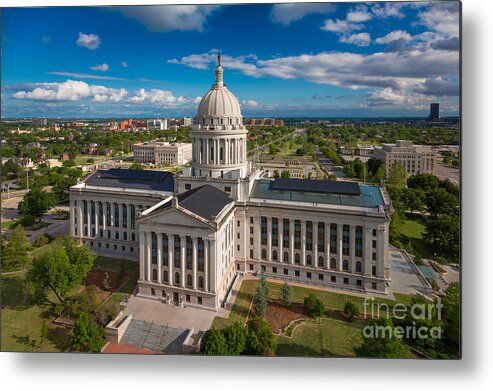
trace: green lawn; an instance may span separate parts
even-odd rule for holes
[[[349,323],[334,319],[328,318],[321,318],[323,319],[306,321],[295,328],[292,338],[281,336],[277,336],[277,347],[276,356],[300,356],[315,357],[319,356],[330,357],[354,357],[353,348],[362,344],[361,324],[355,323]]]
[[[15,228],[15,226],[19,223],[15,220],[9,220],[7,221],[3,221],[1,224],[1,228],[6,230]]]
[[[305,297],[313,292],[327,307],[342,310],[347,301],[351,301],[358,306],[362,313],[364,308],[363,304],[365,299],[362,297],[333,292],[314,289],[292,285],[292,302],[303,303]],[[232,324],[233,322],[238,321],[245,322],[257,285],[257,280],[244,280],[240,288],[238,295],[228,318],[216,317],[211,326],[217,328],[222,328]],[[412,296],[403,294],[395,294],[396,300],[380,298],[375,298],[374,303],[385,303],[391,308],[398,303],[409,304]],[[282,283],[268,282],[269,294],[269,299],[280,299]],[[380,309],[385,312],[385,307]]]
[[[1,316],[1,341],[0,350],[5,351],[41,351],[54,352],[67,351],[69,344],[69,330],[55,325],[51,322],[55,317],[53,303],[59,303],[52,292],[48,293],[47,300],[32,301],[27,293],[25,278],[25,271],[11,275],[3,275],[1,283],[1,295],[2,299]],[[139,269],[138,262],[127,261],[116,259],[98,257],[95,261],[95,267],[99,267],[103,270],[118,272],[122,270],[126,273],[130,273],[132,277],[121,289],[109,298],[107,302],[119,302],[124,299],[125,293],[132,293],[138,278]],[[44,319],[50,328],[48,340],[42,348],[39,343],[41,326]],[[48,245],[36,250],[36,256],[45,251],[49,251],[50,246]],[[76,287],[74,293],[81,289]]]
[[[14,275],[2,276],[1,283],[2,306],[1,309],[1,342],[0,347],[1,351],[39,351],[54,352],[67,351],[69,344],[69,337],[67,329],[52,324],[50,320],[54,320],[53,305],[47,300],[32,301],[27,293],[25,279],[25,273],[19,273]],[[40,333],[43,320],[45,320],[49,327],[49,332],[48,339],[43,346],[40,346]],[[49,294],[48,300],[57,302],[54,296]]]
[[[433,250],[426,241],[422,237],[425,231],[425,226],[426,220],[424,216],[417,214],[406,213],[402,226],[400,228],[400,233],[408,238],[413,247],[420,253],[423,258],[434,258],[434,254]]]

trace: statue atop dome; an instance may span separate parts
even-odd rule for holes
[[[218,49],[218,66],[221,66],[221,58],[220,49]]]

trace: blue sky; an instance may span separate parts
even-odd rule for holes
[[[403,116],[427,116],[430,102],[440,102],[442,114],[457,114],[459,107],[459,2],[421,3],[343,3],[157,6],[103,7],[6,8],[2,10],[2,116],[105,117],[195,115],[198,102],[213,82],[217,48],[221,49],[226,84],[238,98],[245,116]]]

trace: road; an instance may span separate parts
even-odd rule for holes
[[[342,167],[332,165],[331,160],[323,156],[322,152],[317,151],[315,155],[316,158],[321,166],[328,174],[332,174],[336,176],[337,180],[348,180],[348,179],[352,180],[351,178],[347,177],[344,173],[342,169]]]
[[[458,185],[460,185],[460,170],[456,168],[451,167],[444,165],[440,160],[436,162],[435,170],[435,174],[439,177],[443,179],[449,179],[454,183]]]
[[[281,142],[295,135],[300,135],[304,133],[304,129],[299,128],[301,129],[296,129],[292,132],[284,136],[274,140],[264,145],[258,147],[259,152],[268,150],[269,146],[269,145]],[[253,155],[256,151],[255,147],[254,149],[249,152],[249,155]]]

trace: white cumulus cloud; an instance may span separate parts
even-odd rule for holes
[[[295,4],[273,4],[271,12],[271,19],[273,22],[280,23],[284,25],[289,25],[291,22],[299,20],[310,14],[322,14],[331,13],[335,11],[337,7],[335,4],[331,4],[315,3],[307,4],[299,3]]]
[[[371,42],[371,37],[369,33],[356,33],[358,34],[354,34],[347,36],[341,36],[340,38],[340,42],[352,44],[354,44],[358,46],[368,46]]]
[[[120,12],[125,16],[129,18],[135,19],[144,25],[147,29],[157,32],[166,32],[174,30],[191,31],[203,31],[204,25],[213,12],[217,11],[222,6],[212,5],[151,5],[147,6],[133,6],[117,7],[111,8]]]
[[[109,70],[109,65],[105,63],[101,64],[98,64],[89,68],[92,70],[99,71],[101,71],[105,72]]]
[[[87,34],[80,32],[78,38],[76,42],[77,46],[85,47],[91,50],[95,50],[96,49],[101,45],[101,41],[98,35],[94,34]]]
[[[401,30],[395,30],[397,31],[393,31],[382,37],[377,38],[375,41],[376,43],[383,44],[388,43],[402,39],[405,41],[409,41],[413,38],[410,34],[405,31]]]

